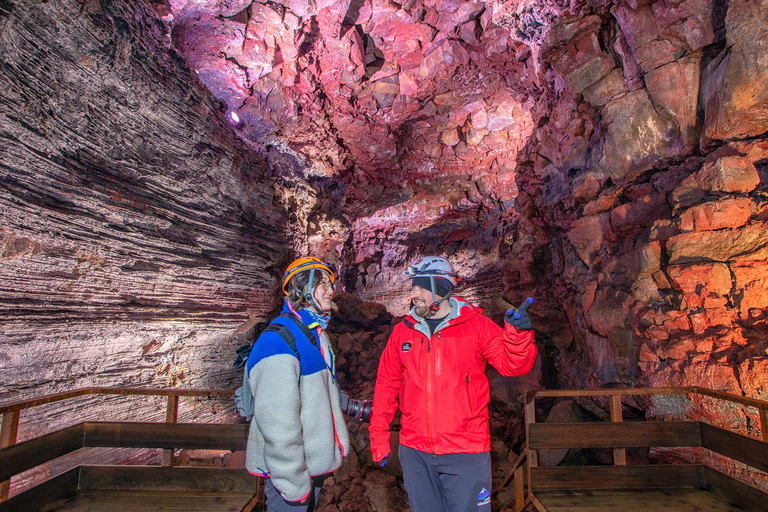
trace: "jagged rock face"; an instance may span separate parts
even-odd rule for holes
[[[268,165],[233,135],[221,119],[218,104],[169,45],[167,30],[154,12],[141,2],[57,2],[17,1],[0,3],[0,163],[0,318],[0,397],[3,401],[90,385],[133,385],[229,388],[233,380],[231,346],[222,344],[252,314],[264,314],[275,306],[275,264],[290,248],[285,236],[287,216],[275,197]],[[162,419],[161,401],[141,400],[114,407],[117,417]],[[53,405],[47,419],[30,419],[22,430],[23,438],[72,421]],[[103,409],[90,399],[80,419],[105,417]]]
[[[760,39],[768,30],[766,2],[731,2],[726,5],[691,2],[643,2],[611,4],[584,15],[562,16],[549,32],[541,50],[546,92],[534,115],[537,127],[518,165],[520,223],[509,258],[525,281],[530,281],[526,254],[537,248],[550,254],[548,308],[563,308],[568,320],[559,334],[551,333],[563,364],[580,370],[559,376],[565,387],[612,385],[699,385],[767,399],[765,366],[768,361],[768,267],[764,264],[768,242],[768,178],[767,170],[768,90],[764,81],[768,65],[754,56],[765,51]],[[704,416],[752,431],[757,419],[754,410],[733,411],[706,403]],[[648,414],[669,415],[669,409],[650,401]]]
[[[325,201],[325,217],[310,227],[311,247],[327,254],[341,251],[346,289],[384,303],[397,315],[407,311],[407,283],[400,273],[410,261],[428,252],[448,256],[466,277],[463,294],[487,307],[492,316],[530,294],[541,299],[532,314],[551,340],[557,363],[581,369],[559,377],[561,385],[703,384],[740,393],[748,389],[765,397],[760,368],[766,357],[766,189],[767,67],[760,37],[768,28],[764,2],[608,2],[571,5],[567,10],[554,4],[501,2],[434,2],[394,4],[373,1],[293,3],[171,1],[174,41],[217,96],[244,120],[237,133],[259,146],[278,139],[312,163],[313,172],[343,183],[342,201]],[[327,238],[323,226],[330,217],[349,221]]]
[[[289,2],[173,0],[165,10],[175,45],[215,95],[228,105],[228,115],[237,115],[234,127],[243,139],[273,155],[280,149],[305,160],[303,168],[293,170],[312,181],[319,195],[307,225],[308,249],[332,260],[342,260],[346,289],[385,303],[398,315],[408,309],[400,273],[407,263],[428,251],[452,255],[466,273],[469,298],[497,297],[504,291],[499,279],[477,280],[482,286],[471,285],[476,275],[499,275],[498,248],[504,226],[515,218],[513,203],[517,193],[514,173],[516,157],[534,129],[530,111],[541,89],[537,82],[535,47],[548,23],[555,19],[561,8],[546,2],[407,2],[399,4],[375,0]]]

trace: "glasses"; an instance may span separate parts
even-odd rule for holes
[[[330,281],[331,280],[323,279],[315,286],[320,287],[322,287],[321,286],[327,289],[330,288],[332,292],[333,291],[335,292],[336,291],[336,287],[335,283]]]

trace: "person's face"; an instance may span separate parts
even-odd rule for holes
[[[328,275],[324,271],[319,281],[315,286],[313,293],[313,298],[316,304],[319,309],[318,313],[328,313],[331,311],[333,295],[335,288]]]
[[[431,290],[426,289],[419,286],[413,285],[411,289],[411,298],[416,314],[425,319],[429,313],[431,305],[433,302],[432,294]],[[435,296],[438,300],[439,297]]]

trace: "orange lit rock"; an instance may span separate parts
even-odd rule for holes
[[[672,237],[667,244],[667,249],[671,264],[679,264],[698,261],[719,261],[723,262],[735,259],[764,260],[768,257],[768,222],[756,222],[740,228],[714,231],[686,233]]]
[[[721,295],[725,295],[729,293],[732,287],[732,282],[730,270],[727,265],[720,263],[699,263],[701,264],[679,265],[672,265],[667,270],[668,275],[672,278],[674,282],[684,293],[704,296],[710,293]]]
[[[752,137],[765,133],[768,129],[768,112],[765,107],[768,102],[768,91],[764,85],[768,80],[768,67],[754,65],[766,56],[763,43],[768,37],[768,10],[764,1],[735,0],[729,3],[727,16],[725,22],[729,51],[722,54],[709,65],[706,71],[702,91],[705,115],[703,141],[706,145],[710,141]]]
[[[697,230],[702,231],[740,227],[746,224],[752,215],[751,205],[752,201],[748,198],[733,198],[714,201],[691,207],[680,215],[680,231],[690,231]]]

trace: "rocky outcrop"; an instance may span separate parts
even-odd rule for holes
[[[570,387],[654,385],[699,385],[766,399],[765,377],[758,370],[768,357],[768,325],[764,313],[768,305],[768,275],[764,264],[768,242],[765,222],[768,208],[766,88],[761,79],[767,67],[747,57],[763,50],[756,37],[744,38],[745,29],[758,36],[768,27],[764,2],[736,2],[713,6],[692,2],[620,3],[573,16],[562,16],[548,33],[541,51],[546,91],[534,115],[538,127],[518,164],[520,226],[532,230],[526,252],[536,247],[551,254],[548,270],[550,288],[560,299],[547,302],[551,307],[564,309],[568,321],[544,325],[559,350],[560,359],[583,369],[560,377],[560,385]],[[734,412],[707,401],[701,414],[751,431],[757,420],[756,411],[747,409]],[[526,268],[526,253],[513,247],[509,257],[515,266]],[[648,415],[670,413],[650,405]],[[552,140],[564,141],[554,148]]]
[[[0,13],[2,68],[0,72],[0,269],[0,399],[6,401],[88,385],[131,385],[229,388],[234,380],[230,366],[234,347],[221,345],[245,319],[270,312],[275,303],[275,265],[287,251],[285,212],[274,196],[269,166],[227,129],[218,104],[170,45],[169,33],[156,14],[141,2],[2,2]],[[162,419],[160,402],[147,400],[103,402],[87,398],[81,418]],[[25,419],[21,439],[71,423],[62,409],[74,406],[68,403],[49,407],[41,417]],[[196,414],[182,406],[184,418]]]

